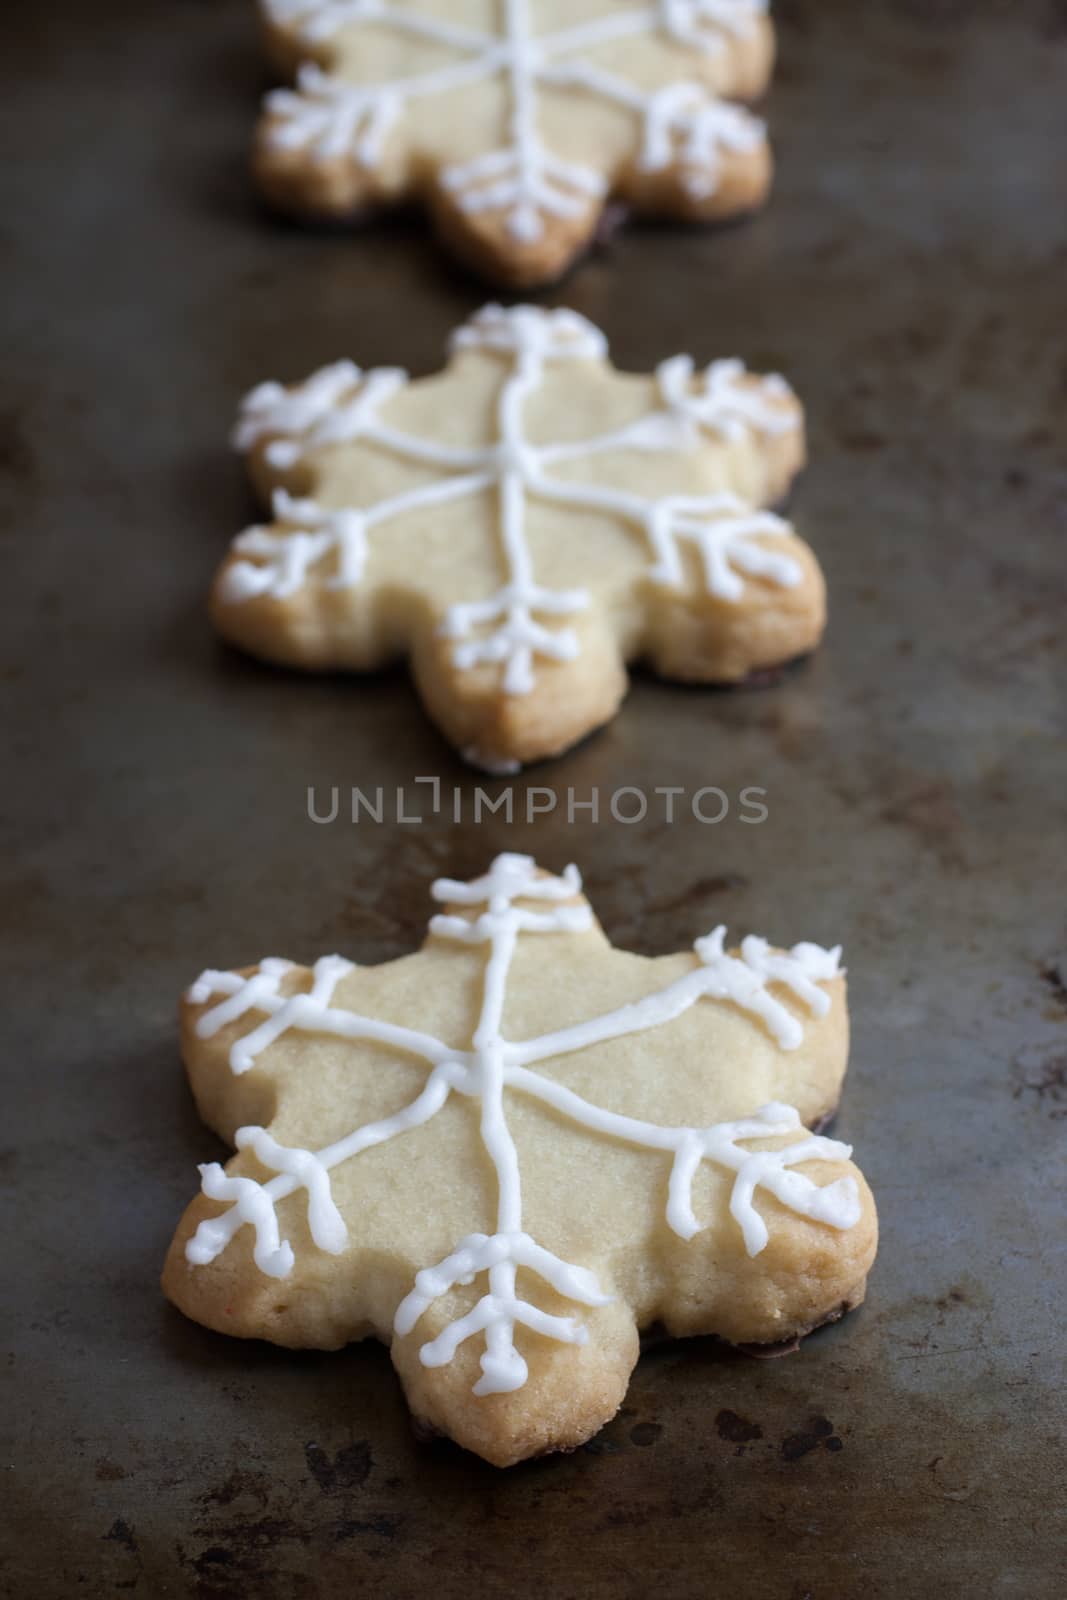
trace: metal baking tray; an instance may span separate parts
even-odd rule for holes
[[[0,479],[6,557],[0,671],[6,738],[3,857],[6,1258],[5,1590],[19,1600],[109,1593],[290,1600],[339,1594],[737,1595],[745,1600],[978,1594],[1034,1600],[1062,1592],[1061,1328],[1062,1206],[1052,1167],[1067,1113],[1064,650],[1063,124],[1067,34],[1060,5],[781,0],[781,64],[769,109],[780,169],[773,205],[751,224],[714,232],[626,229],[551,295],[603,325],[619,364],[640,370],[678,349],[784,371],[808,405],[812,462],[792,504],[829,577],[832,626],[819,656],[759,691],[685,690],[640,676],[615,723],[565,758],[515,779],[516,821],[469,819],[474,777],[439,743],[401,671],[374,680],[305,678],[257,666],[213,642],[203,603],[213,564],[252,508],[224,437],[243,389],[341,356],[432,371],[449,330],[485,297],[432,249],[417,218],[380,223],[352,236],[291,230],[258,211],[245,175],[247,141],[263,76],[249,4],[57,0],[8,17],[3,124],[20,154],[1,169],[6,351]],[[713,925],[844,944],[851,977],[854,1053],[836,1131],[853,1142],[880,1204],[883,1239],[866,1306],[783,1361],[751,1361],[705,1340],[650,1349],[615,1422],[577,1453],[500,1473],[449,1446],[416,1441],[385,1352],[370,1345],[319,1355],[226,1340],[186,1322],[161,1299],[156,1275],[200,1161],[222,1153],[195,1116],[178,1060],[173,1005],[200,966],[341,949],[362,962],[397,956],[420,938],[434,874],[477,872],[499,848],[529,849],[553,869],[575,859],[614,942],[652,953],[680,948]],[[650,817],[630,826],[557,811],[524,822],[527,790],[659,785],[767,790],[764,825]],[[417,824],[311,823],[307,788],[401,786],[423,774],[466,802]]]

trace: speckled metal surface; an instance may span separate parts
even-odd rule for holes
[[[401,673],[373,682],[307,680],[261,669],[215,646],[203,615],[205,581],[249,504],[223,441],[237,394],[265,374],[293,377],[337,354],[431,370],[450,326],[482,299],[404,222],[348,238],[290,231],[257,214],[242,166],[261,71],[246,3],[57,4],[7,19],[4,133],[24,153],[1,172],[7,354],[2,403],[4,806],[4,1102],[7,1595],[39,1599],[110,1593],[295,1600],[338,1594],[736,1595],[744,1600],[978,1594],[1034,1600],[1062,1591],[1060,1332],[1062,1205],[1055,1163],[1067,1116],[1067,935],[1063,925],[1065,413],[1064,312],[1067,16],[1061,3],[781,3],[782,62],[771,110],[782,170],[773,209],[754,223],[716,235],[632,230],[554,294],[605,326],[619,362],[639,368],[678,348],[781,367],[809,404],[813,461],[794,506],[830,577],[833,625],[820,657],[767,691],[715,695],[639,681],[618,721],[581,749],[515,785],[610,792],[623,784],[767,788],[765,825],[577,822],[314,826],[304,812],[308,784],[472,783],[428,728]],[[226,1340],[187,1323],[160,1298],[156,1277],[172,1227],[215,1143],[198,1124],[177,1061],[173,1002],[200,965],[341,948],[362,961],[397,955],[418,939],[434,873],[478,869],[501,846],[533,849],[550,866],[577,858],[615,942],[663,952],[724,919],[733,929],[844,942],[852,976],[854,1057],[838,1127],[855,1144],[880,1201],[884,1238],[867,1306],[784,1361],[752,1362],[703,1342],[661,1346],[641,1361],[624,1412],[580,1452],[500,1474],[450,1448],[416,1443],[384,1351],[296,1355]]]

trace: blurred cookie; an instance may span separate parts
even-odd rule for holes
[[[223,636],[264,659],[306,668],[367,670],[409,654],[421,700],[447,737],[474,762],[492,770],[559,753],[614,715],[627,689],[626,662],[639,657],[668,679],[731,683],[812,650],[825,624],[825,584],[813,553],[784,520],[762,508],[779,501],[804,459],[802,407],[781,377],[749,375],[738,361],[718,361],[699,372],[685,355],[667,359],[649,376],[616,372],[602,334],[574,311],[488,306],[453,335],[450,364],[437,376],[411,381],[399,369],[362,370],[349,361],[325,368],[293,388],[263,383],[245,399],[235,437],[274,520],[239,535],[213,586],[212,617]]]
[[[430,209],[440,236],[454,253],[494,281],[513,288],[537,285],[559,276],[591,241],[608,197],[615,196],[637,211],[700,222],[735,216],[761,204],[770,185],[771,159],[763,124],[735,102],[761,95],[770,77],[775,43],[764,0],[654,0],[649,4],[604,6],[603,0],[468,0],[462,6],[379,0],[261,0],[270,54],[296,85],[267,95],[253,160],[259,184],[273,204],[303,216],[344,218],[415,197]]]

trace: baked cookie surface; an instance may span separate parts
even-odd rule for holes
[[[657,1323],[673,1335],[716,1334],[734,1343],[775,1343],[806,1332],[861,1301],[878,1234],[873,1200],[845,1145],[804,1131],[836,1107],[847,1060],[847,1015],[839,952],[804,943],[782,952],[753,937],[729,953],[720,927],[684,954],[650,960],[613,949],[594,920],[573,867],[558,878],[539,872],[530,858],[505,854],[475,883],[436,882],[432,895],[442,906],[419,953],[368,969],[328,956],[307,970],[273,958],[242,972],[205,971],[184,999],[182,1025],[185,1060],[201,1116],[239,1151],[227,1164],[201,1167],[203,1191],[183,1216],[163,1271],[165,1293],[194,1320],[229,1334],[328,1349],[371,1334],[388,1344],[414,1416],[497,1465],[580,1444],[618,1410],[638,1353],[638,1330]]]
[[[510,288],[528,288],[558,277],[590,242],[607,198],[613,194],[636,211],[701,222],[734,216],[759,206],[770,187],[771,159],[763,123],[732,101],[756,98],[767,86],[775,50],[765,0],[653,0],[646,5],[589,0],[261,0],[268,52],[296,86],[268,94],[255,144],[254,167],[259,186],[274,205],[308,217],[343,217],[416,198],[427,208],[444,243],[475,270]]]
[[[825,624],[825,585],[815,556],[786,521],[763,508],[780,500],[804,461],[803,413],[783,378],[750,375],[738,361],[718,361],[699,372],[685,355],[664,360],[651,375],[623,374],[609,365],[604,335],[574,311],[487,306],[452,336],[450,363],[439,375],[411,381],[402,370],[337,363],[294,387],[263,383],[244,400],[234,440],[274,518],[239,535],[217,577],[210,602],[215,625],[225,638],[264,659],[309,669],[372,669],[408,655],[421,701],[447,738],[475,764],[497,770],[559,753],[614,716],[627,689],[626,662],[641,658],[665,678],[727,684],[813,650]]]

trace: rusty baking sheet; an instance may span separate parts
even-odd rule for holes
[[[778,5],[783,58],[770,110],[781,172],[772,209],[752,223],[715,234],[629,229],[552,294],[604,326],[619,364],[643,370],[668,351],[737,355],[788,374],[809,406],[812,460],[792,508],[829,574],[832,628],[817,659],[757,693],[689,691],[638,678],[622,716],[567,758],[515,780],[517,820],[317,825],[307,818],[307,787],[401,785],[430,774],[468,801],[474,781],[430,732],[402,672],[378,680],[304,679],[256,667],[212,642],[202,603],[214,562],[251,507],[224,440],[237,395],[264,375],[292,378],[338,355],[432,371],[450,327],[482,299],[404,220],[344,238],[283,228],[256,209],[243,167],[262,71],[246,0],[145,5],[60,0],[7,18],[4,127],[21,154],[1,171],[6,338],[0,478],[6,557],[0,675],[6,734],[3,876],[7,1367],[4,1592],[21,1600],[113,1593],[291,1600],[345,1594],[734,1595],[755,1600],[976,1594],[1034,1600],[1062,1592],[1061,1205],[1054,1164],[1067,1117],[1067,946],[1063,867],[1065,518],[1062,174],[1067,30],[1062,4],[795,0]],[[555,869],[575,858],[613,940],[650,953],[676,948],[713,924],[844,944],[851,975],[855,1049],[837,1131],[854,1143],[879,1200],[884,1238],[866,1307],[783,1361],[751,1362],[705,1341],[657,1346],[638,1366],[625,1410],[584,1450],[500,1474],[449,1447],[416,1442],[385,1353],[371,1346],[304,1356],[222,1339],[184,1321],[159,1296],[156,1273],[201,1161],[221,1153],[195,1117],[178,1062],[173,1003],[200,965],[342,949],[360,961],[396,956],[419,937],[435,872],[471,873],[502,847],[530,849]],[[766,788],[767,821],[600,823],[556,811],[523,821],[529,789],[609,795],[626,784]]]

